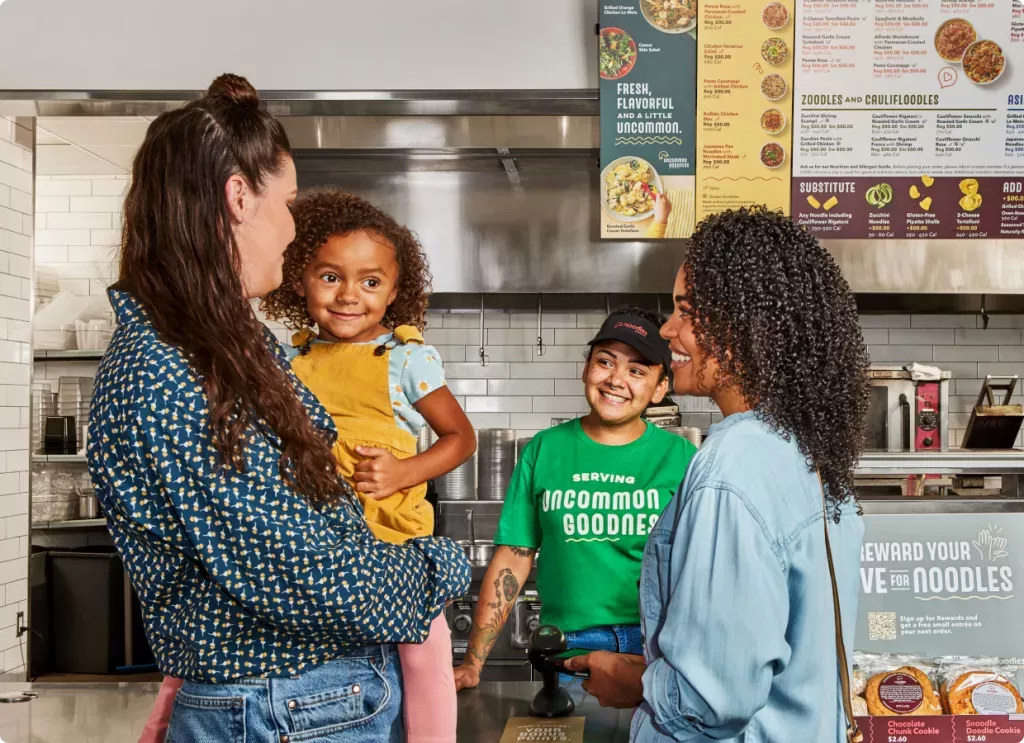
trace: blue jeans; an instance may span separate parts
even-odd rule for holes
[[[250,743],[315,741],[319,743],[401,743],[404,739],[401,710],[401,673],[395,646],[359,646],[346,656],[311,668],[296,676],[265,679],[243,679],[229,683],[209,684],[186,681],[175,698],[165,743]]]
[[[581,648],[592,650],[600,650],[628,654],[643,654],[643,643],[640,625],[614,625],[587,629],[566,633],[567,644],[569,649]]]
[[[568,649],[604,650],[612,652],[638,655],[643,653],[643,643],[640,625],[614,625],[593,628],[572,632],[566,632],[567,645]],[[583,680],[579,678],[565,674],[560,674],[560,685],[567,686]]]

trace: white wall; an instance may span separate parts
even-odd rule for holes
[[[30,319],[33,191],[33,133],[9,119],[0,117],[0,678],[15,680],[24,678],[25,638],[15,636],[15,616],[18,611],[27,612],[29,441],[29,386],[30,364],[29,323]]]
[[[0,90],[202,90],[217,75],[226,71],[245,75],[261,90],[530,89],[567,89],[596,87],[596,0],[520,0],[502,3],[491,0],[394,0],[390,2],[241,0],[180,0],[171,4],[133,0],[6,0],[0,8]]]

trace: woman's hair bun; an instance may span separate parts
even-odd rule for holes
[[[259,104],[259,96],[255,89],[245,77],[229,73],[225,73],[219,76],[211,83],[206,94],[208,98],[218,98],[237,105],[258,108]]]

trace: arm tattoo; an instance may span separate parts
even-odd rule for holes
[[[531,558],[535,555],[537,550],[533,548],[529,548],[510,546],[509,548],[515,556],[522,558]]]
[[[509,568],[502,568],[493,583],[494,598],[486,603],[486,620],[483,624],[475,623],[466,652],[482,664],[493,647],[505,624],[511,609],[520,589],[519,581]],[[478,600],[483,601],[485,597],[481,595]]]

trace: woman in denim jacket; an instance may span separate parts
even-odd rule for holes
[[[597,653],[575,659],[571,666],[591,670],[585,687],[607,706],[638,706],[632,725],[632,742],[690,741],[827,742],[846,740],[836,650],[833,598],[823,530],[824,516],[828,520],[846,638],[853,638],[858,591],[858,568],[863,526],[853,495],[853,471],[861,451],[868,399],[867,357],[854,300],[834,261],[810,234],[777,213],[758,208],[717,214],[699,225],[674,287],[675,312],[662,330],[673,352],[674,392],[712,397],[725,418],[715,425],[690,466],[683,485],[648,538],[641,578],[641,614],[645,639],[645,657]],[[824,513],[820,477],[826,497]]]
[[[215,80],[206,97],[156,118],[136,156],[125,204],[119,284],[110,292],[119,326],[97,373],[90,420],[89,465],[111,534],[140,600],[147,636],[162,673],[185,680],[174,702],[167,732],[168,743],[250,743],[254,741],[368,743],[401,740],[401,683],[393,643],[423,642],[430,623],[448,601],[468,589],[469,565],[462,551],[449,540],[424,538],[397,545],[379,542],[371,534],[350,489],[339,479],[331,449],[337,433],[326,411],[292,373],[281,346],[259,322],[248,302],[281,284],[284,251],[295,234],[290,205],[296,194],[296,173],[282,125],[261,109],[255,92],[245,79],[227,74]]]

